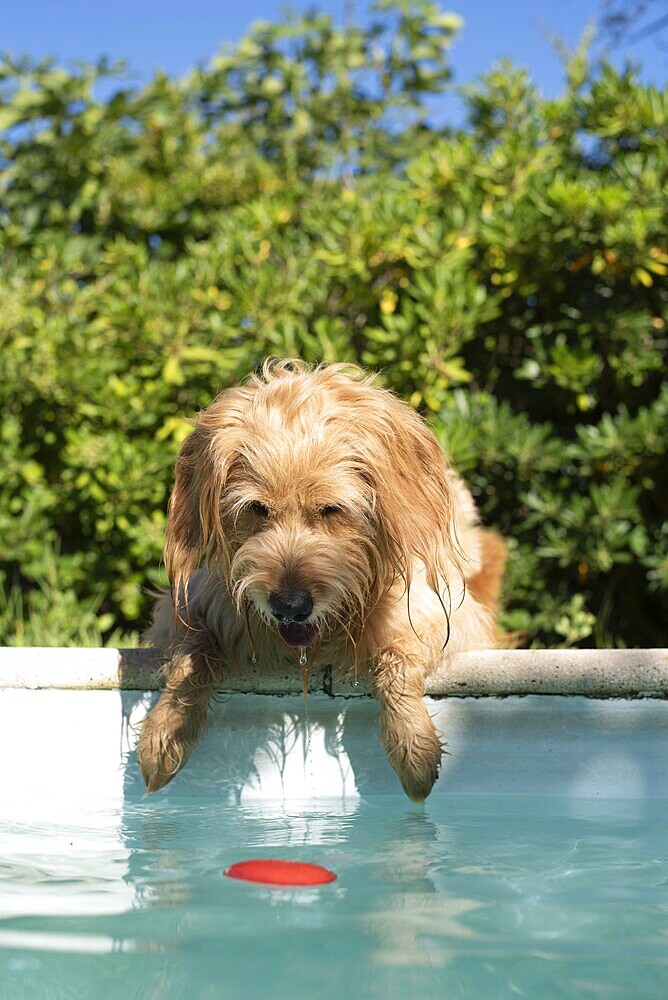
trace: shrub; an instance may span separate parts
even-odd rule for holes
[[[174,458],[195,411],[270,355],[298,355],[313,361],[352,360],[381,371],[381,380],[424,413],[474,490],[485,520],[511,539],[505,627],[522,630],[531,645],[650,645],[666,643],[668,573],[666,456],[668,392],[663,384],[666,342],[666,125],[668,100],[627,71],[588,66],[582,51],[569,62],[562,97],[546,101],[517,67],[498,65],[468,93],[468,120],[456,131],[430,124],[431,97],[448,79],[447,49],[458,23],[429,2],[383,0],[383,26],[342,30],[318,13],[280,24],[257,24],[241,43],[181,80],[158,75],[141,90],[112,84],[120,71],[102,64],[69,72],[50,63],[5,62],[0,69],[0,247],[0,338],[3,465],[0,469],[0,555],[5,599],[0,642],[53,641],[45,592],[62,594],[62,641],[85,642],[145,624],[151,589],[163,582],[160,557]]]

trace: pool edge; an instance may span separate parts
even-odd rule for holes
[[[460,653],[450,657],[427,679],[426,693],[433,697],[498,697],[533,694],[554,695],[583,695],[596,698],[668,697],[668,649],[529,650],[501,649]],[[0,688],[55,688],[89,690],[93,689],[156,690],[162,686],[161,654],[155,649],[56,647],[0,647]],[[297,694],[302,692],[300,671],[269,670],[250,665],[242,672],[227,671],[223,691],[264,694]],[[313,672],[310,691],[349,697],[368,694],[368,685],[362,681],[357,685],[352,678],[337,678],[331,668]]]

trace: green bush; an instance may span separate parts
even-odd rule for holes
[[[458,21],[424,0],[383,0],[381,26],[344,31],[318,13],[279,24],[258,23],[241,43],[181,80],[159,75],[141,90],[124,87],[117,68],[6,61],[0,67],[0,348],[3,462],[0,468],[0,624],[3,642],[97,642],[146,623],[151,591],[165,581],[160,566],[166,503],[186,419],[269,355],[298,355],[310,360],[352,360],[381,371],[383,381],[425,414],[473,488],[485,520],[505,533],[511,545],[505,626],[523,631],[530,645],[650,645],[666,643],[668,390],[664,387],[666,235],[667,98],[638,83],[633,71],[589,66],[582,50],[569,61],[562,97],[546,101],[517,67],[501,64],[468,93],[468,121],[455,131],[429,124],[435,98],[449,77],[448,52]]]

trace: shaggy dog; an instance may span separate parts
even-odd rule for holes
[[[269,362],[243,386],[226,390],[199,416],[178,457],[168,519],[164,558],[172,589],[157,601],[150,639],[171,655],[166,668],[166,689],[145,720],[138,743],[138,758],[149,793],[163,787],[184,766],[204,727],[211,695],[220,687],[226,663],[242,668],[257,659],[266,665],[319,666],[368,670],[374,695],[379,700],[381,743],[409,798],[420,802],[428,795],[439,773],[442,745],[423,701],[425,678],[447,654],[495,646],[494,619],[506,551],[500,537],[480,527],[471,495],[449,466],[432,432],[413,410],[358,369],[341,364],[311,368],[298,361]]]

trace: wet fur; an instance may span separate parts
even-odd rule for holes
[[[308,650],[309,667],[330,664],[344,670],[368,670],[380,708],[380,740],[407,794],[416,801],[427,797],[438,775],[443,747],[423,702],[425,677],[446,657],[458,651],[495,646],[495,618],[505,557],[503,539],[480,527],[471,494],[448,464],[431,430],[411,408],[351,365],[309,367],[296,361],[269,362],[243,386],[226,390],[198,418],[177,459],[175,483],[170,503],[164,556],[172,591],[158,599],[149,638],[168,653],[165,691],[144,722],[137,747],[140,765],[149,793],[165,785],[185,764],[205,725],[210,698],[221,685],[226,664],[242,668],[254,659],[268,666],[297,665],[300,652],[281,641],[269,604],[269,594],[285,588],[307,587],[315,602],[309,622],[319,625],[319,640]]]

